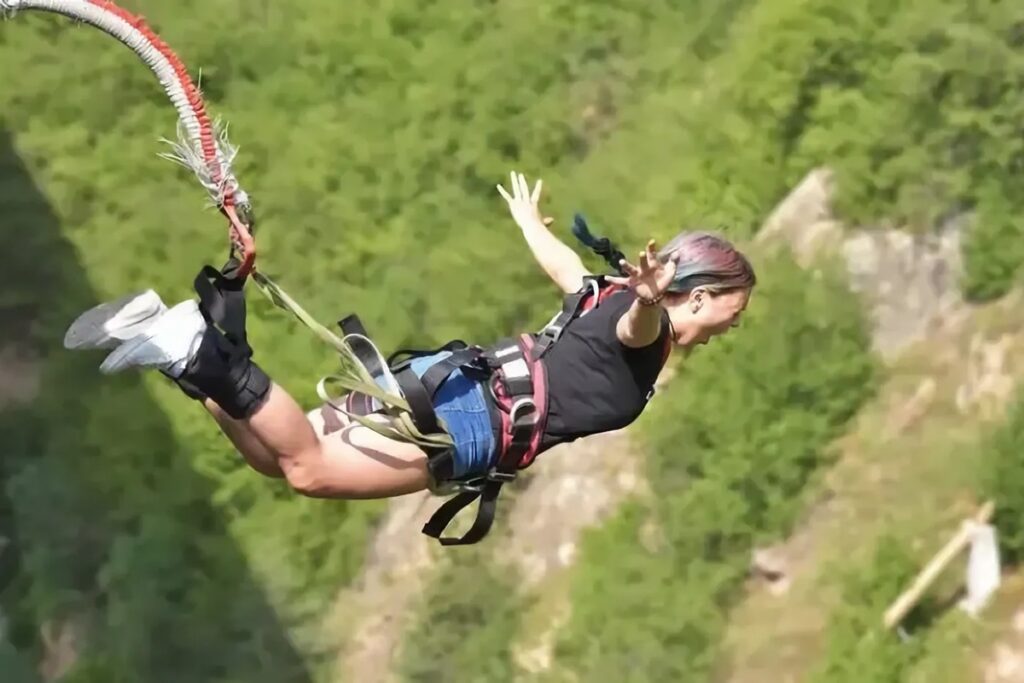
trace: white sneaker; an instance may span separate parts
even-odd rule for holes
[[[141,333],[123,343],[110,353],[100,366],[100,371],[105,374],[113,374],[132,367],[158,369],[173,378],[179,378],[199,347],[207,326],[195,300],[186,300],[169,309]]]
[[[65,335],[63,343],[65,348],[70,350],[87,349],[111,349],[142,332],[168,309],[154,290],[150,289],[140,293],[134,293],[113,301],[98,305],[81,314],[69,327]]]

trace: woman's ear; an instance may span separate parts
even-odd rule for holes
[[[707,290],[702,287],[697,287],[690,291],[689,295],[688,304],[692,313],[695,314],[702,308],[706,301],[708,294]]]

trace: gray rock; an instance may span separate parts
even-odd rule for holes
[[[759,232],[755,242],[768,246],[775,244],[788,248],[802,266],[811,267],[822,255],[838,256],[845,265],[851,289],[861,295],[871,321],[874,347],[885,359],[890,360],[914,344],[940,329],[959,322],[968,308],[958,287],[962,272],[961,237],[969,218],[963,215],[946,222],[926,235],[899,229],[866,228],[846,229],[832,216],[831,201],[835,186],[834,176],[827,168],[812,170],[771,214]]]

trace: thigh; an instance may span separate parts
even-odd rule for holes
[[[358,499],[394,497],[427,489],[430,482],[426,453],[416,445],[386,437],[361,424],[349,421],[347,416],[328,407],[324,410],[318,408],[309,412],[307,416],[320,438],[325,468],[330,478],[331,497]],[[334,422],[333,417],[338,417],[340,421]]]

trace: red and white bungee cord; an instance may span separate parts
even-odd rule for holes
[[[109,0],[0,0],[0,15],[12,16],[19,11],[39,10],[60,14],[95,27],[117,39],[135,52],[156,75],[178,113],[178,141],[172,144],[173,152],[160,155],[190,168],[206,189],[216,205],[229,220],[231,239],[240,265],[236,271],[237,277],[243,277],[252,270],[255,258],[255,245],[248,225],[251,221],[251,208],[248,197],[231,171],[231,164],[237,151],[227,140],[225,129],[211,122],[200,92],[191,79],[183,63],[171,49],[147,24],[141,16],[134,15]]]
[[[254,284],[277,306],[290,312],[339,353],[341,368],[338,373],[322,379],[316,390],[326,402],[339,400],[330,392],[339,387],[346,391],[358,390],[380,400],[391,410],[409,412],[409,406],[392,386],[389,391],[381,388],[352,347],[353,341],[359,342],[361,354],[375,356],[374,366],[386,367],[386,361],[372,341],[360,335],[346,335],[343,339],[318,322],[268,276],[254,269],[255,247],[251,232],[252,212],[250,201],[230,169],[236,150],[228,141],[223,128],[211,122],[198,89],[193,83],[181,61],[164,41],[148,26],[143,18],[132,14],[108,0],[0,0],[0,18],[29,10],[53,12],[93,26],[116,38],[135,52],[156,75],[178,113],[178,142],[171,143],[174,152],[161,155],[192,170],[229,222],[235,263],[229,263],[232,277],[243,278],[251,273]],[[351,418],[381,433],[420,444],[451,443],[447,435],[421,435],[406,415],[391,426],[350,413]],[[349,412],[336,403],[343,412]]]

